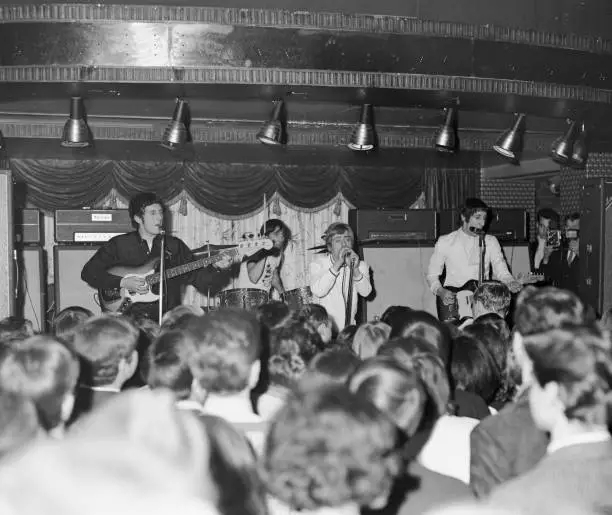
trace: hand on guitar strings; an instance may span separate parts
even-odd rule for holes
[[[441,298],[443,303],[447,305],[453,304],[456,298],[455,294],[449,290],[443,287],[440,287],[436,293],[437,296]]]
[[[149,289],[144,277],[140,276],[133,275],[131,276],[126,276],[121,280],[120,287],[127,289],[131,293],[146,294]]]
[[[218,269],[223,270],[230,268],[233,262],[233,258],[228,254],[224,254],[220,259],[220,260],[215,262],[212,266]]]

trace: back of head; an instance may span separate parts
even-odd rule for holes
[[[29,320],[12,316],[10,316],[0,320],[0,351],[2,346],[7,346],[13,343],[25,340],[34,334],[32,323]]]
[[[266,495],[263,483],[258,472],[257,457],[247,438],[230,423],[224,419],[212,415],[204,414],[198,418],[206,433],[209,445],[209,472],[212,477],[216,491],[211,497],[215,498],[220,514],[225,515],[263,515],[267,514]]]
[[[76,331],[72,340],[71,347],[81,358],[85,369],[82,380],[92,386],[100,386],[112,384],[116,379],[119,372],[119,368],[121,360],[130,360],[136,350],[139,338],[139,332],[130,320],[124,317],[108,315],[99,315],[85,321]]]
[[[57,337],[70,341],[75,330],[85,321],[94,316],[90,310],[79,306],[71,306],[61,310],[53,319],[52,326],[52,333]]]
[[[387,341],[391,332],[391,327],[385,323],[381,322],[375,322],[362,324],[358,326],[353,339],[352,346],[354,353],[362,359],[366,359],[375,356],[380,346]]]
[[[186,328],[193,319],[198,317],[204,315],[204,311],[199,306],[183,305],[179,305],[164,314],[162,318],[161,330],[167,330],[182,329]]]
[[[402,366],[395,360],[389,357],[379,356],[364,361],[351,376],[348,382],[349,389],[359,397],[369,400],[383,413],[390,418],[401,431],[408,437],[412,436],[416,431],[421,421],[427,396],[424,388],[415,369]]]
[[[29,399],[35,406],[39,419],[40,424],[46,431],[50,431],[67,420],[72,410],[72,404],[74,391],[79,375],[79,364],[77,359],[65,345],[52,337],[44,336],[34,336],[8,351],[0,363],[0,390],[21,395]]]
[[[177,399],[187,399],[191,392],[193,377],[189,365],[189,357],[190,351],[189,340],[183,331],[165,331],[153,343],[149,349],[147,358],[148,366],[147,384],[152,388],[167,388],[174,393]]]
[[[385,309],[385,310],[381,316],[380,321],[385,323],[389,325],[392,329],[393,334],[399,332],[398,326],[403,326],[404,322],[404,317],[413,310],[409,306],[392,305]]]
[[[451,370],[455,387],[478,395],[484,399],[487,404],[492,402],[495,394],[501,385],[501,372],[491,353],[487,349],[484,343],[477,337],[466,333],[455,339],[454,344]]]
[[[377,408],[365,399],[351,393],[344,385],[328,384],[298,392],[290,398],[274,417],[268,434],[265,454],[262,462],[265,480],[271,494],[294,510],[313,510],[324,507],[340,507],[352,503],[365,507],[390,489],[391,483],[399,468],[397,457],[393,452],[396,444],[396,427]]]
[[[448,327],[437,319],[431,314],[427,312],[419,310],[412,310],[403,314],[402,319],[391,329],[390,338],[401,337],[410,337],[414,336],[425,340],[436,347],[440,357],[447,366],[450,362],[451,352],[451,341]]]
[[[272,301],[259,305],[254,311],[257,318],[262,327],[269,331],[278,326],[287,320],[291,314],[291,311],[289,307],[286,303],[278,301]]]
[[[202,389],[211,393],[238,393],[248,387],[253,365],[259,359],[262,347],[260,326],[253,314],[240,309],[220,309],[192,321],[187,330],[192,347],[189,365],[194,378]]]
[[[505,321],[498,317],[497,320],[486,321],[481,321],[479,317],[474,323],[463,329],[463,333],[472,336],[484,344],[485,348],[491,353],[501,373],[505,370],[510,346],[510,332]]]
[[[348,378],[361,363],[361,359],[352,352],[346,349],[330,349],[316,355],[312,360],[303,377],[303,381],[324,382],[329,381],[344,384]]]
[[[353,340],[357,330],[358,326],[353,324],[347,326],[340,330],[335,339],[333,345],[338,348],[348,349],[352,350],[352,346]]]
[[[474,307],[484,310],[484,313],[493,312],[503,317],[507,316],[511,301],[511,293],[508,287],[504,283],[493,281],[483,282],[475,291],[473,297]]]
[[[33,403],[27,397],[8,391],[3,391],[0,395],[0,461],[10,453],[18,451],[24,446],[36,439],[40,431],[37,412]]]
[[[531,362],[533,377],[542,388],[552,382],[556,383],[562,392],[561,397],[565,414],[569,420],[577,420],[590,425],[609,425],[612,421],[612,362],[610,337],[594,326],[555,329],[526,337],[523,341],[525,350]]]
[[[567,325],[582,325],[585,321],[585,311],[584,306],[577,295],[569,291],[551,287],[546,287],[537,289],[525,289],[518,297],[514,314],[514,330],[523,336],[541,332]]]
[[[306,320],[312,324],[316,327],[321,324],[325,324],[329,322],[329,315],[325,307],[319,304],[315,303],[307,303],[300,308],[298,312],[298,316]]]

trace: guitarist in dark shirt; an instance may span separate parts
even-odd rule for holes
[[[136,231],[114,237],[101,247],[85,265],[82,271],[81,278],[91,286],[99,290],[113,291],[122,288],[142,294],[149,292],[149,286],[142,276],[121,277],[107,272],[110,268],[120,265],[126,267],[138,267],[160,256],[161,240],[165,238],[165,269],[191,262],[195,259],[191,251],[181,239],[163,233],[165,209],[163,202],[153,193],[141,193],[130,200],[129,213]],[[206,291],[212,281],[217,279],[218,271],[213,268],[224,269],[229,268],[232,260],[228,257],[224,257],[212,266],[193,271],[164,281],[164,312],[169,310],[180,304],[182,299],[182,286],[192,283],[199,291]],[[156,320],[158,316],[158,302],[145,302],[132,305],[128,313],[137,316],[143,316]]]

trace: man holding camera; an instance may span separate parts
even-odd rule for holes
[[[542,283],[569,290],[579,295],[580,276],[579,253],[579,243],[580,213],[573,213],[565,217],[563,230],[559,230],[559,216],[553,209],[545,208],[537,212],[537,240],[530,244],[530,256],[533,273],[543,274],[545,278]]]

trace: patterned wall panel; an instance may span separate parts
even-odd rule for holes
[[[535,204],[535,185],[534,181],[521,181],[493,180],[481,177],[481,196],[482,200],[492,207],[501,208],[520,208],[528,211],[530,219],[530,237],[534,238]]]
[[[0,319],[13,314],[14,306],[14,293],[12,288],[13,266],[13,254],[12,250],[13,240],[12,207],[12,185],[11,172],[7,170],[0,170]]]
[[[582,187],[587,175],[586,170],[578,170],[566,167],[561,167],[560,184],[561,206],[561,214],[566,215],[580,210],[582,201]]]

